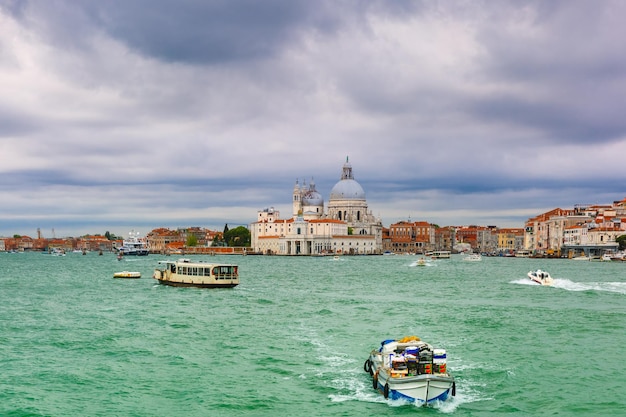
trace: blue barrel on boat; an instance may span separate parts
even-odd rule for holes
[[[405,354],[409,355],[413,355],[417,357],[419,352],[419,347],[415,346],[410,346],[405,349]]]
[[[439,364],[446,363],[446,350],[442,349],[434,349],[433,352],[433,363]]]

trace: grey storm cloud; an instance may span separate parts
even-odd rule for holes
[[[294,180],[314,180],[326,200],[348,155],[356,177],[366,191],[370,209],[387,224],[410,217],[440,224],[492,224],[518,226],[541,211],[583,203],[607,203],[625,196],[622,155],[626,154],[626,121],[622,115],[626,94],[626,58],[619,52],[626,32],[620,18],[626,15],[626,4],[619,1],[445,1],[258,1],[132,0],[89,1],[0,0],[0,161],[1,234],[24,233],[38,225],[94,232],[91,227],[146,228],[252,222],[258,210],[274,205],[288,217]]]

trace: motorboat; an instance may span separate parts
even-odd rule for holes
[[[223,264],[211,263],[200,261],[192,262],[190,259],[182,258],[175,261],[159,261],[158,263],[162,267],[157,267],[154,272],[153,277],[160,283],[165,285],[187,287],[222,288],[232,288],[239,284],[238,266],[231,264]]]
[[[462,259],[465,261],[469,261],[473,262],[480,261],[482,260],[482,256],[479,254],[470,254]]]
[[[446,361],[446,351],[442,349],[437,349],[415,336],[409,336],[398,340],[383,340],[379,349],[373,349],[364,364],[364,370],[372,376],[373,388],[381,392],[385,399],[403,400],[421,405],[428,405],[438,401],[444,401],[456,394],[455,378],[447,372]]]
[[[129,233],[129,237],[124,239],[122,246],[116,248],[119,254],[123,256],[147,256],[149,253],[149,249],[145,238],[140,238],[138,232],[131,231]]]
[[[426,260],[423,258],[419,258],[419,259],[411,263],[411,266],[426,266],[427,264]]]
[[[549,273],[540,269],[537,270],[528,272],[528,277],[533,281],[541,285],[553,285],[553,279]]]
[[[438,251],[433,251],[432,254],[432,259],[450,259],[451,255],[451,252],[446,250],[442,250]]]
[[[114,278],[127,278],[134,279],[142,277],[140,272],[132,271],[122,271],[120,272],[115,272],[113,275]]]

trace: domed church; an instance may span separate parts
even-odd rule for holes
[[[354,179],[349,159],[346,158],[340,179],[331,190],[327,213],[324,209],[324,199],[317,190],[313,180],[301,184],[297,180],[292,193],[292,219],[281,220],[279,212],[272,208],[259,211],[256,222],[250,225],[253,249],[257,252],[290,255],[359,254],[377,254],[382,252],[382,221],[376,218],[368,209],[365,193],[360,184]]]

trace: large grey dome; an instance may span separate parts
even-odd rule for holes
[[[330,200],[365,200],[365,192],[358,182],[353,178],[352,169],[347,157],[343,167],[341,180],[331,189]]]
[[[358,182],[353,179],[341,179],[332,189],[330,195],[330,200],[365,200],[365,193],[363,189]]]

